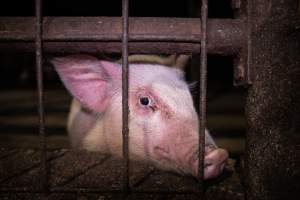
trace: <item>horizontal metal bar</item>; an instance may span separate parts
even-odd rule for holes
[[[120,17],[44,17],[43,24],[43,40],[48,41],[122,41],[122,22]],[[129,41],[161,41],[194,42],[200,42],[201,38],[201,30],[199,20],[196,18],[154,18],[134,17],[130,19],[129,32],[130,34]],[[0,40],[21,41],[34,41],[34,18],[30,17],[0,17]],[[238,20],[228,19],[212,19],[208,21],[208,30],[215,30],[209,33],[218,38],[223,40],[229,37],[236,39],[241,37],[244,31],[243,22]]]
[[[104,53],[121,53],[122,43],[120,42],[43,42],[43,53],[89,53],[93,54]],[[147,54],[161,54],[182,53],[182,54],[199,53],[200,51],[200,43],[183,43],[161,42],[131,42],[129,46],[129,50],[132,54],[136,53]],[[34,43],[28,42],[9,42],[1,43],[0,41],[0,52],[34,52]],[[226,46],[220,46],[216,47],[208,44],[208,52],[211,54],[234,55],[238,53],[240,49]]]
[[[111,50],[100,50],[109,52],[121,52],[122,28],[122,22],[120,17],[45,17],[43,23],[43,39],[45,42],[45,51],[49,50],[48,44],[53,50],[53,45],[49,42],[80,42],[81,48],[84,51],[90,47],[95,47],[92,42],[101,42],[101,47],[104,43],[106,47],[112,45]],[[201,32],[200,23],[197,18],[148,18],[130,17],[129,36],[128,40],[131,42],[146,42],[143,46],[144,50],[140,49],[134,52],[138,53],[146,52],[153,50],[154,46],[147,43],[151,42],[158,42],[155,49],[164,48],[164,44],[174,42],[182,44],[187,43],[200,43],[201,39]],[[245,27],[246,28],[244,21],[235,19],[209,19],[207,26],[207,37],[208,53],[234,54],[246,43]],[[9,44],[17,44],[12,42],[34,42],[34,18],[30,17],[0,17],[0,42],[7,42],[4,47],[9,47]],[[194,52],[192,46],[186,48],[185,44],[185,48],[184,52]],[[64,48],[64,50],[55,49],[59,52],[68,52],[68,49]],[[68,43],[62,43],[60,47],[69,46]],[[161,53],[169,51],[166,49],[162,49]],[[0,51],[7,50],[0,47]],[[117,44],[118,50],[114,49]],[[95,54],[99,50],[94,50]],[[167,42],[162,45],[161,42]],[[24,48],[17,48],[20,50]]]

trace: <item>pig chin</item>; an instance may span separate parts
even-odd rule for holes
[[[160,168],[170,171],[174,171],[178,173],[186,175],[190,175],[196,177],[198,173],[198,152],[197,150],[198,146],[195,146],[191,148],[184,147],[180,147],[180,146],[176,149],[167,148],[163,148],[159,146],[155,146],[157,147],[154,147],[154,155],[153,157],[156,164]]]

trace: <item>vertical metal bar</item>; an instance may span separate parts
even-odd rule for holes
[[[252,31],[251,18],[252,20],[251,14],[253,3],[252,1],[247,1],[247,9],[246,7],[247,13],[247,56],[246,77],[247,75],[246,80],[247,84],[252,84],[252,77],[251,73],[252,73],[250,65],[251,67],[252,63],[251,65],[252,57],[252,41],[251,34],[252,36]]]
[[[37,84],[38,100],[38,104],[39,126],[40,145],[41,155],[41,172],[40,176],[41,184],[41,188],[46,194],[48,191],[48,177],[47,154],[47,148],[45,130],[45,122],[44,103],[43,80],[43,71],[42,64],[43,60],[42,47],[42,0],[35,0],[35,6],[36,22],[35,27],[36,25],[35,43],[36,49],[36,68]]]
[[[200,128],[199,133],[199,157],[198,174],[200,182],[200,195],[203,196],[204,194],[204,180],[203,182],[204,174],[204,164],[205,142],[205,138],[206,116],[206,101],[207,79],[207,45],[206,47],[207,41],[207,9],[208,5],[207,4],[207,0],[202,0],[201,13],[201,45],[200,64],[201,62],[200,71],[200,93],[199,112],[200,110],[199,125]]]
[[[125,164],[124,179],[123,188],[125,193],[128,193],[130,188],[129,187],[129,133],[128,118],[129,114],[128,99],[128,49],[128,0],[123,0],[122,3],[122,22],[123,26],[122,35],[122,121],[123,151],[123,156]]]

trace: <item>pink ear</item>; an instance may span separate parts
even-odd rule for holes
[[[94,111],[99,112],[103,112],[107,107],[109,103],[110,99],[111,82],[120,75],[117,74],[120,72],[119,68],[116,63],[105,61],[100,61],[94,57],[86,55],[73,55],[52,60],[53,65],[54,63],[55,68],[63,82],[66,87],[77,100],[85,107]]]

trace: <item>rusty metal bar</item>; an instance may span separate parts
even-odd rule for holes
[[[36,71],[37,81],[38,103],[39,126],[40,143],[41,155],[41,171],[40,176],[41,184],[41,188],[44,193],[48,193],[48,176],[47,155],[47,151],[45,129],[45,122],[44,103],[43,80],[43,71],[42,62],[43,62],[42,45],[42,0],[36,0],[35,3],[36,21],[35,25],[36,29],[35,33],[36,61],[36,67],[37,73]]]
[[[130,188],[129,187],[129,134],[129,127],[128,122],[129,122],[128,118],[129,116],[128,95],[128,70],[129,72],[128,65],[128,33],[129,29],[128,16],[128,0],[123,0],[122,3],[122,127],[123,145],[122,143],[123,151],[123,156],[125,164],[123,189],[125,193],[128,193]]]
[[[43,52],[48,53],[86,53],[95,54],[99,55],[99,53],[121,53],[122,46],[122,42],[43,42]],[[189,54],[195,54],[200,53],[200,43],[183,43],[161,42],[130,42],[129,51],[134,54],[134,53],[147,54],[170,54],[174,53]],[[0,51],[11,52],[34,52],[34,43],[26,42],[9,42],[1,43],[0,41]],[[236,55],[240,50],[237,48],[225,46],[214,47],[207,43],[207,49],[210,54],[229,55]]]
[[[251,20],[249,16],[250,10],[251,5],[250,7],[251,2],[236,0],[238,1],[232,1],[233,8],[236,9],[235,16],[237,18],[245,21],[246,26],[247,25],[245,30],[246,32],[245,36],[247,39],[244,44],[239,53],[235,56],[234,61],[234,80],[233,82],[234,86],[242,86],[245,88],[249,87],[251,84],[251,71],[250,67],[251,53],[251,37],[250,39],[251,31]]]
[[[43,36],[44,41],[122,41],[122,19],[119,17],[43,17],[43,25],[44,29]],[[130,34],[129,39],[131,41],[161,41],[184,42],[200,42],[201,36],[201,23],[195,18],[180,18],[138,17],[130,17],[130,21],[129,30]],[[34,41],[34,18],[30,17],[0,17],[0,40],[21,41]],[[216,34],[217,38],[222,37],[218,41],[228,38],[230,38],[234,43],[235,39],[241,38],[240,32],[244,30],[245,25],[242,20],[230,19],[210,19],[208,22],[208,34]]]
[[[205,143],[205,138],[206,116],[206,101],[207,79],[207,45],[206,47],[207,41],[207,9],[208,5],[207,4],[207,0],[202,0],[201,11],[201,25],[202,35],[201,39],[200,66],[200,91],[199,95],[200,95],[199,109],[200,113],[199,120],[199,154],[198,175],[200,187],[200,194],[202,198],[204,195],[204,165]]]
[[[121,18],[117,17],[45,17],[43,21],[43,41],[47,52],[47,46],[56,41],[62,42],[73,41],[84,44],[86,46],[92,45],[94,42],[121,43],[122,37],[122,27]],[[130,34],[128,40],[131,42],[147,42],[145,48],[151,50],[150,42],[163,42],[170,43],[174,42],[182,44],[195,43],[200,43],[201,37],[201,23],[195,18],[146,18],[132,17],[130,20],[129,30]],[[246,37],[245,33],[246,25],[243,20],[229,19],[209,19],[207,25],[207,34],[208,52],[215,53],[235,54],[245,43]],[[34,35],[33,18],[29,17],[22,18],[16,17],[0,17],[0,41],[9,41],[6,47],[13,42],[30,42],[34,41]],[[18,48],[22,48],[26,49],[26,44]],[[164,43],[158,46],[164,48]],[[62,47],[67,43],[61,43]],[[1,47],[0,51],[5,49]]]

